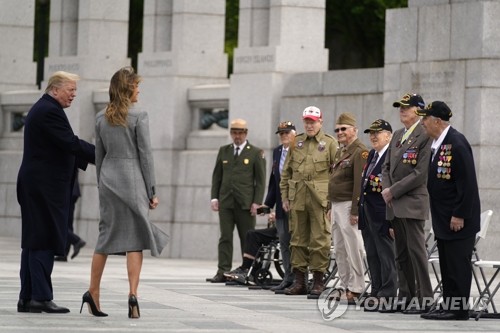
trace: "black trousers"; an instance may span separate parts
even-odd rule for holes
[[[437,239],[437,244],[443,291],[443,303],[445,307],[448,306],[448,311],[463,315],[468,312],[468,300],[470,296],[470,292],[472,279],[472,273],[471,260],[475,239],[475,235],[464,239],[450,240]]]
[[[54,264],[54,251],[50,250],[38,250],[22,249],[21,256],[20,278],[21,282],[21,289],[19,298],[26,300],[49,301],[53,299],[53,291],[51,279],[51,275]]]
[[[76,203],[78,197],[72,197],[72,199],[70,205],[70,210],[68,222],[68,238],[65,251],[65,255],[68,256],[70,249],[71,245],[78,243],[81,239],[78,235],[74,233],[74,226],[73,228],[74,220],[74,214]]]
[[[267,245],[277,238],[277,231],[276,227],[271,227],[271,228],[251,230],[247,231],[246,235],[244,253],[247,253],[255,257],[257,256],[259,248],[263,245]]]
[[[397,295],[397,272],[395,258],[394,242],[389,235],[381,235],[375,221],[373,221],[370,210],[365,206],[363,206],[366,226],[362,231],[362,235],[372,282],[371,291],[371,296],[386,297],[393,297]],[[387,223],[384,221],[377,221],[380,223]]]

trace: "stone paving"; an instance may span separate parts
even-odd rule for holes
[[[88,286],[92,248],[84,248],[78,257],[68,262],[56,262],[52,276],[56,304],[70,308],[70,314],[50,314],[16,313],[16,305],[19,289],[18,277],[20,244],[18,239],[0,237],[0,247],[2,251],[0,262],[0,332],[184,332],[463,332],[500,332],[500,321],[493,319],[470,320],[466,322],[441,322],[424,320],[415,315],[368,313],[350,306],[342,316],[329,321],[323,319],[316,300],[307,299],[303,296],[276,295],[268,290],[250,290],[246,287],[207,283],[204,279],[215,274],[216,262],[210,261],[152,258],[146,252],[139,291],[141,318],[137,320],[127,319],[127,298],[128,286],[124,257],[109,257],[102,283],[101,298],[101,308],[110,315],[101,318],[90,316],[85,306],[80,315],[81,297]]]

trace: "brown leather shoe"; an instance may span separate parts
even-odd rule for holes
[[[362,293],[353,292],[349,290],[348,290],[346,294],[346,299],[347,297],[348,304],[354,304],[356,300],[358,300],[361,294]]]
[[[313,273],[313,286],[310,293],[312,295],[321,295],[321,293],[325,290],[324,283],[324,273],[322,272],[316,271],[314,272]]]
[[[295,274],[295,279],[291,287],[285,289],[285,295],[307,295],[306,275],[307,273],[305,272],[301,272],[301,271],[297,269],[293,269],[293,270]]]

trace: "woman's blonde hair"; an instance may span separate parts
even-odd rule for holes
[[[126,127],[127,123],[128,108],[132,103],[131,98],[134,92],[136,85],[141,81],[141,77],[136,73],[132,67],[123,67],[113,75],[110,82],[109,93],[110,102],[108,104],[106,108],[105,115],[106,120],[112,125],[116,126],[120,125]]]

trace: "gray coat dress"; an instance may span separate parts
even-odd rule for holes
[[[146,112],[141,112],[131,107],[128,116],[128,127],[118,126],[110,126],[104,116],[104,110],[96,115],[96,167],[99,192],[100,210],[99,235],[95,251],[99,253],[112,254],[150,249],[153,256],[159,256],[168,241],[168,236],[148,220],[149,201],[155,194],[155,184],[154,167],[150,141],[148,116]]]

